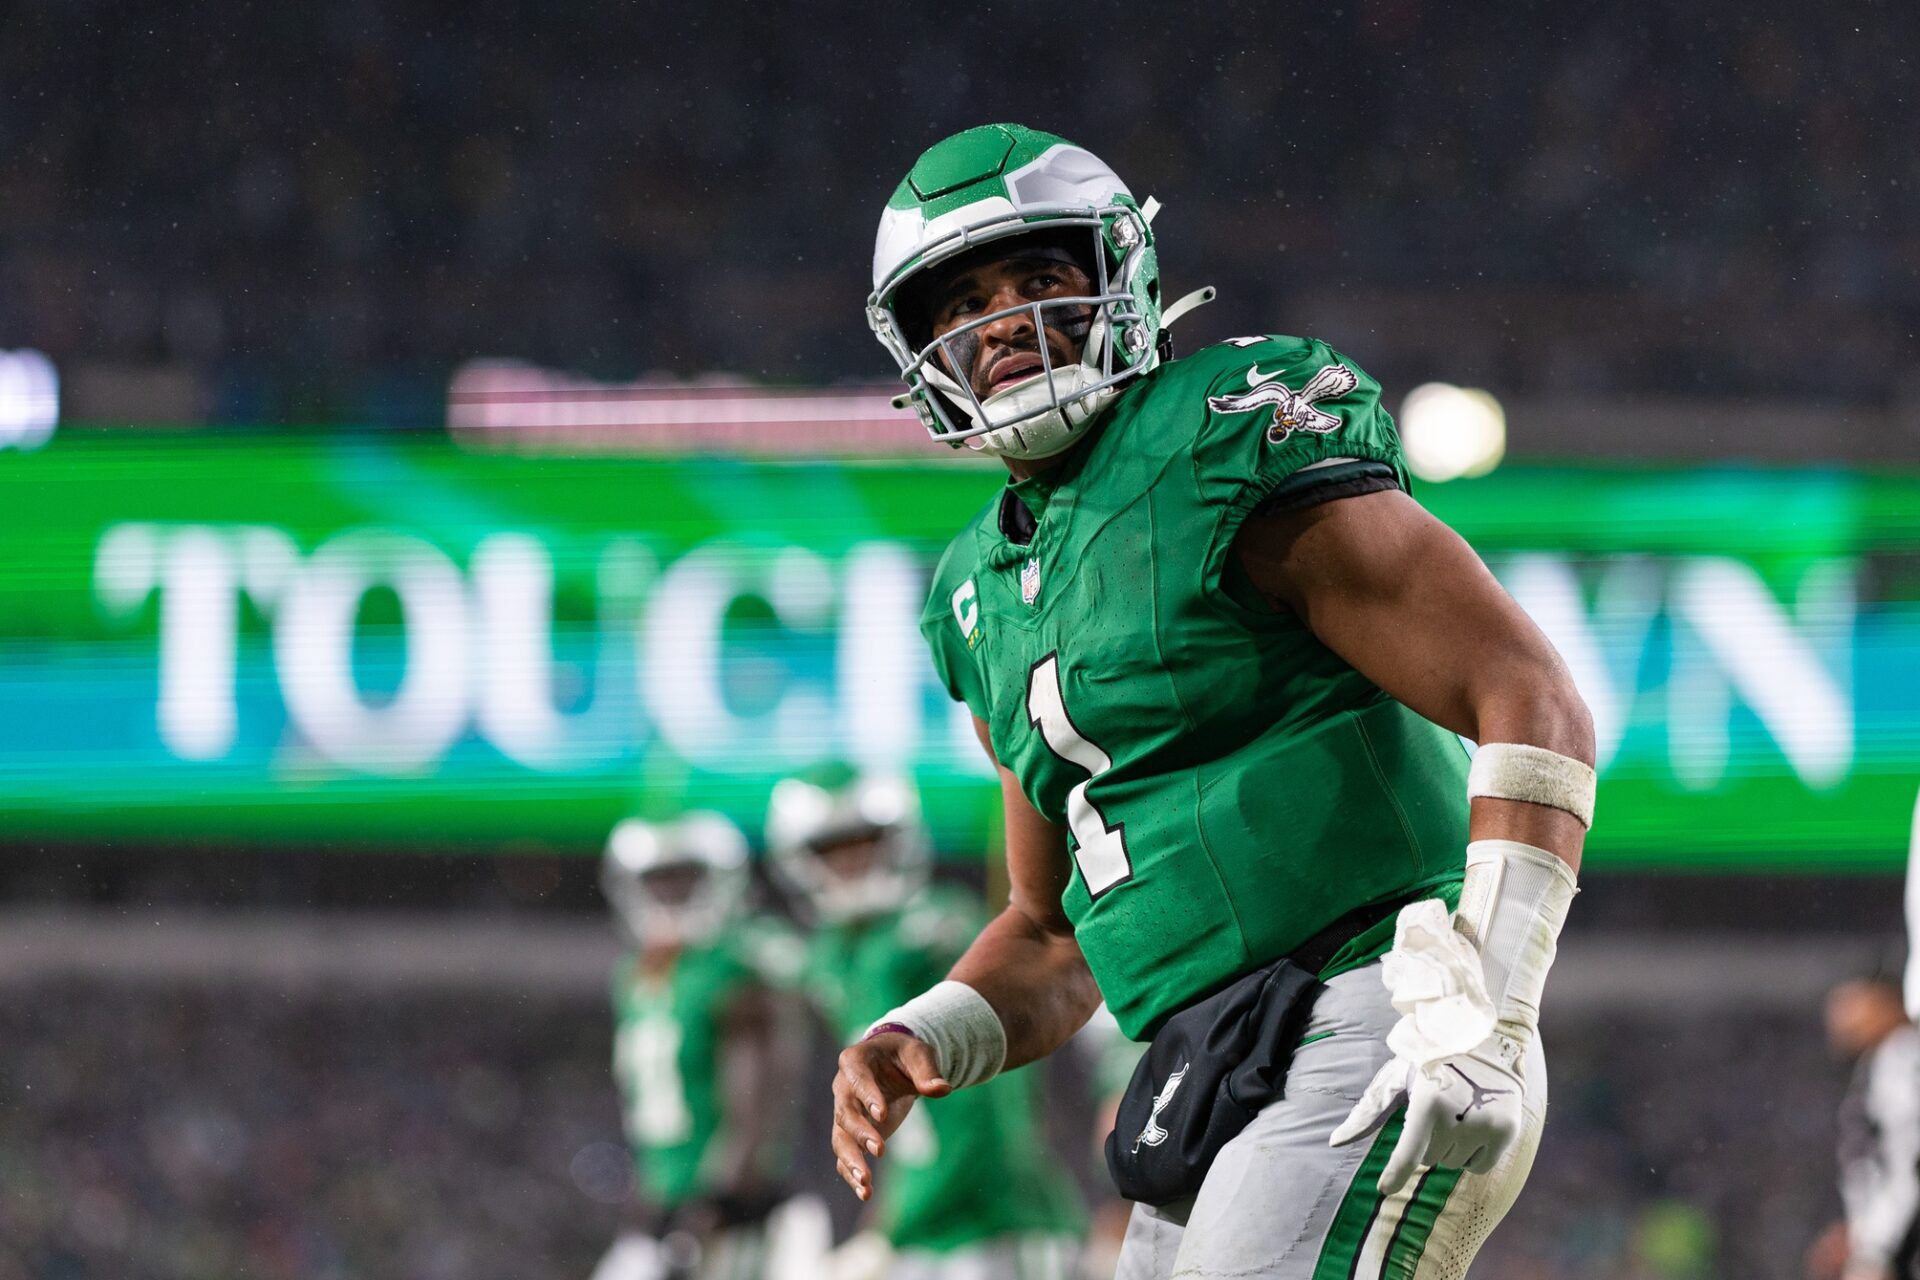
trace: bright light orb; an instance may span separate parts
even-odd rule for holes
[[[26,451],[40,447],[52,436],[59,417],[59,383],[55,366],[46,355],[36,350],[22,349],[13,351],[0,351],[0,449],[11,447]]]
[[[1432,381],[1413,388],[1404,398],[1397,418],[1408,468],[1423,481],[1438,482],[1487,474],[1503,459],[1506,443],[1506,416],[1498,399],[1485,390]]]

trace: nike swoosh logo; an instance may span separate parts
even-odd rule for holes
[[[1250,367],[1247,374],[1247,379],[1249,388],[1257,387],[1266,383],[1275,381],[1282,377],[1282,372],[1278,371],[1271,374],[1262,374],[1256,365]]]

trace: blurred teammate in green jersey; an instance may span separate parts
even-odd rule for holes
[[[1256,333],[1175,358],[1165,329],[1212,290],[1170,302],[1161,293],[1154,215],[1098,157],[1066,140],[1016,125],[987,125],[944,139],[917,160],[882,212],[866,318],[907,383],[900,399],[935,440],[1002,460],[1008,475],[942,557],[921,624],[941,683],[966,706],[1001,779],[1012,899],[939,983],[876,1019],[840,1057],[833,1142],[844,1180],[866,1197],[925,1097],[946,1105],[1064,1044],[1103,998],[1129,1038],[1152,1041],[1106,1148],[1117,1181],[1140,1189],[1118,1266],[1125,1280],[1225,1275],[1293,1280],[1459,1277],[1522,1186],[1545,1118],[1546,1082],[1537,1008],[1592,813],[1594,748],[1589,714],[1553,648],[1460,539],[1416,504],[1381,388],[1354,360],[1317,339]]]
[[[927,882],[926,847],[915,796],[905,784],[876,778],[850,778],[828,788],[792,778],[777,785],[770,804],[767,845],[774,869],[801,900],[812,925],[803,985],[837,1034],[856,1036],[880,1014],[944,976],[985,922],[985,912],[971,892]],[[894,1136],[894,1162],[879,1183],[868,1236],[846,1253],[866,1256],[862,1271],[894,1280],[1067,1280],[1082,1224],[1075,1190],[1047,1153],[1039,1119],[1039,1079],[1024,1071],[919,1109]]]
[[[646,1227],[622,1237],[599,1266],[594,1280],[759,1280],[767,1270],[765,1220],[778,1203],[779,1108],[791,1108],[792,1047],[784,1044],[775,999],[750,955],[742,918],[749,879],[747,843],[738,828],[717,813],[691,813],[670,824],[625,820],[612,833],[602,867],[602,887],[633,950],[615,969],[612,986],[615,1027],[614,1066]]]

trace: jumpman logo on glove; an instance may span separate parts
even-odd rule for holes
[[[1513,1089],[1484,1088],[1465,1073],[1457,1064],[1449,1062],[1444,1064],[1472,1089],[1472,1095],[1466,1106],[1455,1116],[1456,1122],[1464,1121],[1470,1112],[1488,1104],[1496,1098],[1513,1094]]]

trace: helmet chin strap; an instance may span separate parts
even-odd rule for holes
[[[1069,413],[1060,407],[1052,407],[1046,412],[1012,425],[971,438],[965,442],[968,447],[991,456],[1030,460],[1052,457],[1071,447],[1077,438],[1077,427],[1086,420],[1084,416]],[[1050,403],[1051,397],[1044,377],[1038,377],[990,397],[982,406],[990,408],[1006,407],[1018,412]],[[1056,380],[1068,379],[1078,369],[1055,374]]]
[[[1187,294],[1166,308],[1161,319],[1161,327],[1163,331],[1170,328],[1175,322],[1187,314],[1214,300],[1217,295],[1217,290],[1214,286],[1208,285]]]
[[[1053,371],[1052,380],[1064,405],[1054,405],[1055,396],[1046,375],[1037,375],[987,397],[979,402],[987,422],[998,416],[1017,417],[1033,412],[1033,416],[965,440],[966,447],[990,456],[1036,459],[1053,456],[1074,444],[1079,427],[1113,395],[1111,391],[1074,400],[1073,395],[1093,376],[1082,363]],[[945,371],[928,367],[926,379],[978,425],[985,425],[966,393]]]

